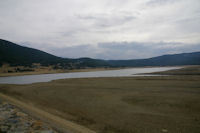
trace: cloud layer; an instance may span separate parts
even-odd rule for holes
[[[200,45],[198,44],[188,44],[173,42],[163,42],[153,43],[145,42],[141,43],[137,42],[111,42],[107,43],[100,43],[96,45],[83,45],[73,46],[62,48],[53,48],[49,49],[49,52],[57,55],[63,57],[77,58],[84,57],[89,57],[101,59],[141,59],[146,58],[153,57],[166,54],[172,54],[188,52],[196,52],[200,50]]]
[[[0,38],[5,39],[28,46],[44,50],[48,52],[52,52],[57,55],[68,57],[79,57],[86,56],[98,58],[106,58],[111,59],[120,58],[136,58],[149,57],[162,54],[188,51],[199,50],[200,38],[200,0],[116,0],[50,0],[16,0],[0,0]]]

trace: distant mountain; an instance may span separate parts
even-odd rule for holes
[[[8,63],[12,65],[30,65],[33,63],[40,63],[43,65],[49,65],[62,62],[62,63],[65,62],[69,63],[65,59],[58,57],[55,56],[42,51],[31,48],[24,47],[8,41],[2,40],[0,40],[0,63]]]
[[[44,66],[52,65],[58,67],[69,69],[73,68],[77,68],[98,67],[131,67],[152,66],[166,66],[185,65],[200,65],[200,52],[188,53],[177,54],[160,56],[146,59],[122,60],[105,60],[86,58],[73,59],[65,58],[58,57],[42,51],[35,49],[21,46],[11,42],[4,40],[0,39],[0,66],[4,63],[8,63],[12,66],[30,66],[34,63],[39,63]]]
[[[110,65],[119,67],[133,67],[150,66],[168,66],[185,65],[200,65],[200,52],[195,52],[191,53],[186,53],[178,54],[166,55],[150,58],[146,59],[142,59],[126,60],[110,60],[108,61]]]
[[[92,67],[105,67],[110,65],[106,62],[102,60],[98,60],[89,58],[71,59],[64,58],[58,57],[42,51],[35,49],[21,46],[11,42],[4,40],[0,39],[0,65],[4,64],[2,63],[7,63],[11,65],[12,66],[20,66],[18,65],[26,66],[30,66],[34,63],[39,63],[44,66],[53,65],[58,65],[64,68],[73,68]]]

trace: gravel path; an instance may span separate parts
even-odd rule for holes
[[[3,111],[3,107],[5,106],[9,107],[9,106],[14,108],[14,110],[18,108],[17,107],[24,110],[24,111],[28,112],[27,114],[23,113],[23,112],[20,114],[25,114],[25,115],[30,114],[35,118],[39,118],[41,121],[35,120],[36,123],[34,124],[38,125],[41,124],[41,132],[40,130],[33,133],[52,133],[56,132],[54,131],[50,128],[45,126],[44,124],[44,127],[42,121],[45,122],[46,123],[58,131],[64,133],[97,133],[85,127],[72,122],[54,115],[44,111],[40,109],[26,103],[20,101],[16,99],[6,95],[0,93],[0,100],[2,99],[8,102],[4,105],[2,102],[2,109]],[[0,122],[1,120],[2,119],[4,119],[3,116],[8,116],[4,114],[2,110],[2,114],[1,116],[0,114]],[[4,125],[7,123],[3,123],[1,127],[5,129],[2,130],[8,130],[7,127],[6,127],[2,126]],[[21,133],[26,133],[26,132],[18,132]],[[14,105],[12,105],[7,103],[11,103]],[[10,129],[9,125],[8,128]],[[7,114],[9,112],[8,110]],[[29,118],[31,118],[30,115]],[[34,130],[36,129],[34,128],[33,128]],[[27,133],[30,133],[28,131]],[[11,117],[12,119],[12,114]],[[1,129],[0,132],[1,133]],[[1,117],[2,116],[2,118]]]
[[[34,118],[33,118],[29,115],[24,112],[15,106],[9,103],[0,101],[0,133],[58,133],[55,131],[47,125],[38,119]]]

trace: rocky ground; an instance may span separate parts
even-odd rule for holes
[[[37,119],[32,117],[15,106],[9,103],[4,102],[0,101],[0,133],[58,133],[50,127],[48,125]]]

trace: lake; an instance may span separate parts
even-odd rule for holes
[[[28,84],[42,82],[48,82],[53,80],[69,78],[83,78],[102,77],[119,77],[138,76],[157,76],[155,75],[141,74],[144,73],[149,73],[163,71],[183,68],[181,67],[153,67],[151,68],[134,68],[115,70],[96,71],[94,72],[81,72],[65,73],[47,74],[31,75],[19,76],[1,77],[0,78],[0,84]]]

